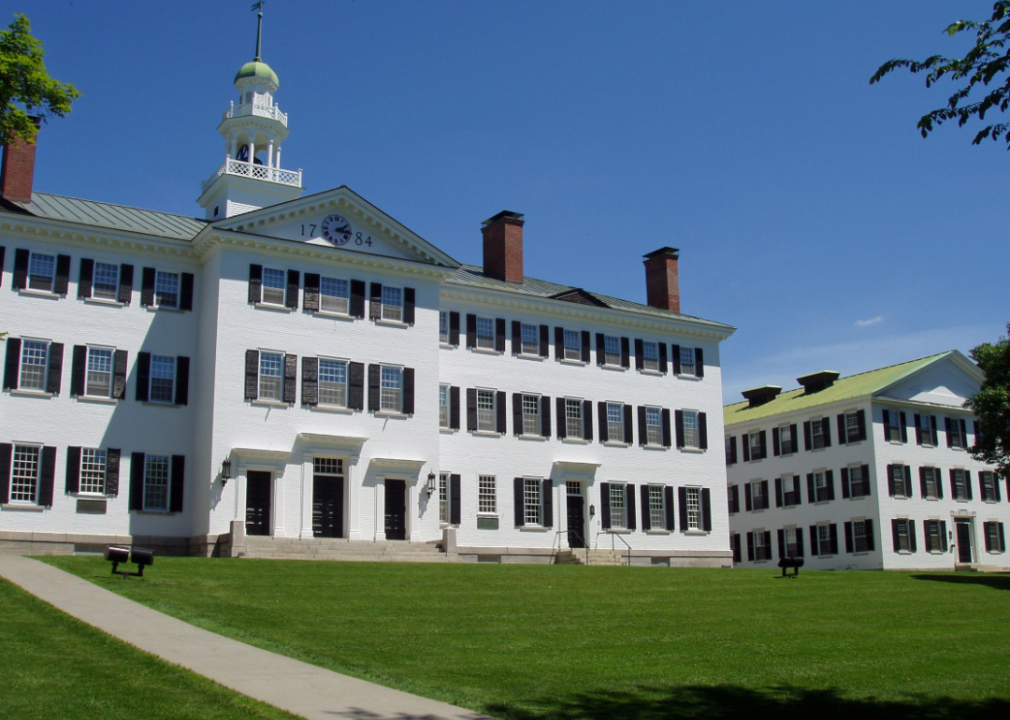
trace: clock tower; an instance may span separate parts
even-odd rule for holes
[[[239,96],[225,111],[218,129],[225,141],[225,155],[223,163],[202,185],[202,193],[198,200],[209,220],[220,219],[298,198],[303,192],[301,170],[287,170],[281,168],[281,145],[288,135],[288,116],[274,103],[274,95],[280,85],[277,75],[261,58],[262,9],[259,5],[256,52],[253,60],[243,65],[235,76],[234,84]]]

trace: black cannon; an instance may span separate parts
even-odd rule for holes
[[[131,576],[143,577],[144,567],[153,565],[154,555],[152,550],[137,547],[131,548],[119,546],[108,546],[105,552],[105,560],[112,562],[112,574],[121,574],[125,579]],[[119,570],[118,567],[120,563],[131,561],[138,566],[138,571],[134,572]]]
[[[782,568],[782,576],[786,578],[788,569],[793,569],[792,577],[798,576],[799,568],[804,565],[804,559],[801,557],[783,557],[778,562],[778,567]]]

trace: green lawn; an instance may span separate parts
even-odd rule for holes
[[[519,720],[724,718],[772,714],[779,718],[844,717],[848,720],[1010,717],[1010,577],[990,575],[924,575],[872,572],[803,572],[798,579],[779,579],[774,570],[696,570],[554,566],[384,564],[159,558],[142,582],[113,579],[101,558],[51,558],[49,562],[148,605],[213,631],[332,669],[500,716]]]
[[[254,720],[258,719],[297,720],[294,716],[227,690],[204,678],[150,656],[54,609],[5,580],[0,579],[0,718],[24,720],[137,720]]]

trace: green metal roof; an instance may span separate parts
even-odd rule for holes
[[[265,62],[254,60],[243,65],[235,76],[234,81],[236,84],[240,79],[253,78],[272,83],[276,90],[279,86],[279,80],[277,75]]]
[[[748,422],[794,411],[806,409],[841,401],[871,396],[907,376],[937,361],[952,355],[954,351],[947,352],[838,379],[830,387],[807,395],[802,387],[780,394],[773,400],[753,408],[749,407],[748,400],[724,406],[724,421],[727,426]]]

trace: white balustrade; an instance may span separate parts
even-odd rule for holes
[[[286,127],[288,123],[288,117],[286,113],[282,113],[277,105],[247,104],[241,104],[237,105],[233,105],[223,112],[223,120],[226,120],[237,117],[250,116],[262,117],[278,121]]]
[[[226,174],[253,178],[295,187],[301,187],[302,172],[270,167],[228,158],[211,177],[202,183],[203,192],[219,177]]]

